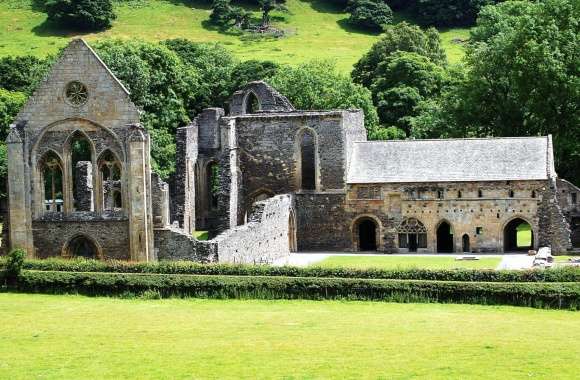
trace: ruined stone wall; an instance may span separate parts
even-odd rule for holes
[[[155,228],[162,228],[167,226],[170,224],[169,197],[169,188],[168,184],[161,180],[158,174],[152,172],[151,176],[152,190],[153,223]]]
[[[35,253],[35,257],[40,258],[56,257],[61,256],[63,249],[67,243],[76,236],[83,235],[91,238],[100,248],[103,253],[103,259],[130,260],[129,241],[129,230],[128,221],[124,220],[109,220],[93,221],[85,221],[73,220],[69,221],[63,220],[58,222],[46,221],[34,221],[32,225]]]
[[[195,199],[197,195],[195,190],[195,164],[198,158],[198,124],[195,122],[185,127],[177,129],[176,140],[176,160],[175,158],[176,170],[172,177],[171,200],[171,222],[177,222],[179,227],[190,233],[195,230],[196,203]]]
[[[539,246],[540,216],[540,209],[542,198],[549,186],[548,181],[503,181],[496,182],[384,184],[353,185],[349,186],[345,209],[353,224],[358,216],[371,215],[380,220],[381,242],[381,250],[389,252],[406,252],[406,249],[398,249],[398,239],[397,228],[404,219],[412,217],[422,222],[427,229],[427,247],[417,252],[435,252],[437,245],[437,228],[441,222],[446,221],[451,225],[454,233],[454,252],[462,252],[462,237],[465,233],[469,237],[471,250],[475,252],[502,252],[504,245],[504,228],[508,222],[518,217],[530,223],[533,230],[535,248]],[[438,199],[438,192],[441,192],[442,199]],[[510,198],[510,190],[514,192]]]
[[[80,211],[93,211],[93,178],[92,163],[89,161],[80,161],[76,163],[74,183],[75,189],[74,193],[75,205],[75,210]]]
[[[158,260],[186,260],[204,263],[217,262],[217,243],[210,241],[198,241],[188,234],[184,233],[181,229],[172,227],[167,227],[162,229],[155,229],[155,249]]]
[[[338,192],[336,193],[300,193],[295,195],[296,199],[297,237],[298,251],[341,251],[350,250],[352,243],[349,231],[349,219],[345,209],[345,192]]]
[[[276,259],[289,255],[290,249],[289,222],[294,203],[291,195],[279,195],[257,203],[254,211],[247,223],[229,230],[217,236],[212,242],[217,243],[219,263],[248,263],[252,264],[271,263]]]

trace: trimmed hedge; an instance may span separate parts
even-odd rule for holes
[[[580,283],[500,283],[369,279],[295,277],[170,275],[148,274],[59,272],[26,270],[21,272],[16,285],[8,289],[15,291],[56,294],[67,294],[72,293],[93,296],[134,296],[156,294],[160,297],[194,297],[226,299],[230,298],[245,299],[292,299],[331,300],[337,299],[406,302],[435,302],[527,306],[543,308],[580,309]]]
[[[276,276],[299,277],[338,278],[392,279],[486,282],[580,282],[580,270],[576,268],[554,268],[546,270],[539,269],[523,271],[506,271],[461,269],[449,270],[409,269],[359,269],[308,267],[304,268],[287,266],[279,267],[259,265],[202,264],[184,261],[168,261],[153,263],[134,263],[122,261],[106,261],[78,259],[74,260],[52,259],[43,260],[26,260],[23,269],[49,271],[92,272],[139,273],[215,275],[252,276]]]

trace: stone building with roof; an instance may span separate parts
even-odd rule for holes
[[[386,141],[368,141],[361,110],[299,111],[282,95],[264,82],[252,82],[233,94],[227,110],[219,108],[204,109],[191,124],[176,131],[176,173],[165,183],[150,168],[150,136],[140,123],[140,110],[131,102],[128,91],[83,40],[72,41],[18,115],[8,135],[9,246],[25,248],[31,257],[74,256],[142,261],[184,259],[205,262],[271,262],[294,251],[328,251],[431,252],[507,252],[548,246],[558,253],[580,245],[579,188],[555,175],[551,137]],[[209,231],[211,240],[201,241],[192,237],[197,230]],[[524,230],[528,240],[519,237]]]

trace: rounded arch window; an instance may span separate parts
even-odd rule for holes
[[[88,98],[88,91],[86,86],[82,83],[78,81],[72,81],[67,84],[65,90],[65,97],[69,103],[75,106],[79,106],[85,104]]]

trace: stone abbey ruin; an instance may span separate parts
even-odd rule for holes
[[[129,98],[129,93],[84,41],[73,40],[16,118],[7,139],[9,201],[8,246],[24,248],[31,257],[77,256],[138,261],[181,259],[209,262],[266,263],[295,251],[338,251],[423,252],[508,252],[548,246],[558,253],[580,246],[579,188],[556,176],[551,137],[385,141],[368,141],[361,110],[297,111],[287,99],[264,82],[253,82],[233,94],[227,112],[220,108],[205,109],[191,124],[177,130],[176,172],[166,184],[150,169],[150,134],[140,125],[140,112]],[[523,245],[515,238],[520,227],[531,229],[531,241]],[[195,230],[210,230],[210,240],[198,241],[192,235]]]

